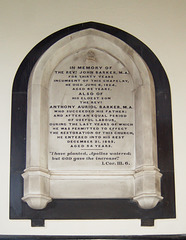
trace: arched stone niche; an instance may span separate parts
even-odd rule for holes
[[[146,209],[154,208],[158,202],[162,200],[160,183],[162,175],[158,169],[157,158],[156,115],[154,82],[151,72],[142,58],[127,44],[114,36],[95,29],[91,28],[73,33],[59,40],[43,53],[35,65],[30,76],[28,86],[27,136],[26,167],[23,174],[24,182],[24,195],[23,199],[32,209],[43,209],[52,199],[65,198],[111,198],[128,198],[138,202],[140,207]],[[69,110],[64,113],[65,108],[70,109],[76,109],[77,115],[83,117],[79,108],[95,109],[91,122],[86,129],[98,129],[99,135],[93,130],[91,134],[96,138],[92,140],[83,137],[79,139],[87,143],[91,142],[91,147],[85,148],[85,144],[68,144],[65,138],[69,134],[74,137],[75,133],[79,138],[86,131],[73,131],[73,129],[85,129],[77,122],[71,121],[65,116],[73,117],[73,114],[67,114]],[[97,117],[105,121],[110,119],[105,128],[95,124]],[[91,156],[92,161],[89,154],[99,156],[106,154],[108,161],[97,161],[95,156]],[[72,152],[76,154],[85,160],[77,160],[75,164],[73,158],[67,156]],[[117,114],[113,111],[104,110],[104,105],[109,109],[122,109]],[[103,144],[105,135],[109,136],[110,145]],[[106,77],[110,77],[110,88],[106,87]],[[119,140],[112,140],[113,134],[117,137],[124,136]],[[90,93],[95,97],[90,100],[86,101]],[[58,112],[64,112],[63,117],[58,117]],[[96,139],[101,135],[100,145]],[[65,125],[68,131],[62,133]],[[56,108],[62,110],[55,113]],[[90,111],[85,118],[90,117]],[[121,153],[126,155],[121,158]],[[78,84],[72,84],[78,80]],[[65,81],[71,83],[65,85]],[[99,154],[97,149],[101,147]],[[79,120],[77,116],[74,120]],[[115,159],[112,154],[116,154]]]
[[[131,35],[114,27],[94,22],[88,22],[63,29],[49,36],[34,47],[22,62],[15,76],[12,95],[11,158],[10,191],[10,219],[32,219],[32,226],[44,226],[44,219],[125,219],[138,218],[142,219],[142,225],[153,225],[153,219],[160,218],[175,218],[174,179],[171,103],[169,83],[165,71],[157,58],[147,46]],[[80,132],[82,127],[96,127],[86,139]],[[66,142],[67,131],[76,131],[70,137],[83,137],[71,142]],[[92,124],[80,126],[79,119],[90,119]],[[97,106],[97,108],[77,108],[88,105]],[[93,110],[93,112],[85,112],[85,116],[78,110]],[[95,125],[100,119],[104,120],[102,125]],[[72,157],[68,159],[62,161],[62,157]],[[72,107],[68,109],[62,108],[66,105]],[[74,157],[85,159],[75,161]],[[87,142],[82,146],[80,140]],[[74,143],[81,146],[74,147]],[[55,112],[59,117],[54,117]],[[88,149],[87,144],[92,146]]]

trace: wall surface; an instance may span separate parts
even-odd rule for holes
[[[0,218],[0,234],[18,234],[22,235],[26,234],[35,235],[39,234],[44,235],[143,235],[150,234],[181,234],[186,233],[186,193],[185,189],[186,177],[186,159],[185,144],[186,126],[185,128],[186,116],[185,106],[186,98],[185,90],[186,88],[186,73],[185,69],[186,49],[186,1],[184,0],[115,0],[54,0],[56,1],[48,0],[0,0],[0,100],[1,117],[0,120],[0,147],[1,151],[0,168],[0,187],[1,191]],[[68,26],[87,21],[93,21],[107,24],[121,29],[135,36],[148,46],[156,55],[162,64],[168,76],[170,82],[172,98],[173,129],[174,145],[175,176],[176,190],[176,202],[177,218],[166,220],[155,220],[155,227],[140,227],[140,220],[80,220],[46,221],[45,228],[31,228],[29,220],[9,220],[9,175],[10,141],[11,103],[11,97],[12,85],[15,74],[21,62],[29,51],[39,42],[52,33]]]

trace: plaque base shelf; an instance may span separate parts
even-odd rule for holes
[[[103,172],[92,171],[92,173],[84,171],[83,172],[79,171],[78,175],[69,171],[65,173],[60,171],[52,171],[52,172],[45,170],[41,171],[40,168],[30,168],[26,169],[23,175],[24,181],[25,182],[24,189],[25,194],[22,199],[33,209],[42,209],[46,207],[47,203],[51,202],[52,198],[55,199],[127,199],[132,199],[138,202],[141,208],[146,209],[150,209],[155,207],[159,201],[163,199],[160,193],[160,181],[162,175],[157,168],[151,167],[144,167],[135,171],[122,172],[123,174],[119,171]]]

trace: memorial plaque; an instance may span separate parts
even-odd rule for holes
[[[49,48],[47,52],[43,54],[36,64],[29,79],[28,93],[27,130],[27,165],[23,176],[25,183],[23,200],[27,202],[29,206],[35,209],[43,209],[52,199],[69,198],[128,198],[137,201],[141,207],[147,209],[154,208],[162,198],[160,186],[161,174],[157,165],[157,150],[155,104],[155,96],[153,78],[142,58],[129,46],[112,36],[93,29],[89,29],[72,34],[70,42],[69,37],[61,40]],[[36,184],[36,179],[42,184]]]
[[[95,190],[91,189],[82,182],[82,187],[77,187],[77,183],[74,189],[70,188],[66,195],[62,188],[52,191],[54,197],[98,197],[102,198],[109,197],[119,197],[124,196],[124,191],[119,191],[118,186],[112,187],[113,182],[108,182],[104,187],[101,179],[97,180],[94,179],[96,175],[100,178],[104,175],[121,174],[134,169],[134,100],[132,90],[132,82],[131,75],[123,64],[108,54],[96,49],[91,49],[87,50],[83,50],[74,55],[71,55],[62,61],[54,70],[50,79],[49,104],[49,144],[48,167],[50,171],[61,172],[62,174],[73,175],[75,171],[78,175],[77,180],[81,180],[81,173],[84,178],[86,173],[89,177],[89,182],[92,173],[94,176],[90,185],[95,187]],[[119,187],[123,188],[120,182]]]
[[[25,116],[23,134],[24,136],[26,129],[26,151],[21,155],[26,155],[25,164],[21,165],[19,171],[23,178],[24,184],[23,196],[20,196],[21,205],[25,203],[23,212],[29,212],[29,216],[34,216],[35,211],[40,210],[40,220],[50,217],[50,209],[55,209],[55,218],[74,218],[70,207],[64,208],[65,204],[76,203],[92,212],[90,216],[84,211],[85,218],[111,218],[142,218],[144,225],[151,225],[153,219],[157,217],[170,217],[157,215],[156,208],[160,209],[165,199],[169,199],[165,192],[165,186],[161,184],[162,179],[173,178],[173,174],[169,175],[172,170],[172,161],[167,165],[169,169],[165,171],[165,164],[160,150],[165,149],[166,141],[159,137],[161,132],[159,116],[163,116],[165,109],[169,109],[168,104],[163,102],[161,94],[168,95],[168,90],[161,90],[160,78],[156,76],[157,71],[164,73],[159,64],[156,69],[157,58],[140,42],[133,37],[108,26],[94,23],[88,23],[84,25],[77,25],[75,31],[73,27],[66,32],[62,30],[45,40],[30,53],[28,63],[26,59],[21,68],[28,72],[22,74],[20,69],[16,77],[14,88],[16,99],[20,94],[22,85],[27,95],[27,113],[24,109],[23,115]],[[123,206],[126,211],[130,204],[134,204],[129,213],[125,211],[120,216],[116,216],[112,206]],[[96,201],[100,214],[91,211],[88,205]],[[59,216],[57,208],[69,211],[71,217]],[[146,50],[151,57],[145,61],[143,56]],[[21,79],[24,85],[17,84],[17,79]],[[167,129],[169,138],[171,142],[171,131]],[[149,215],[144,217],[143,208]],[[12,153],[16,147],[13,141]],[[169,215],[174,216],[174,209]],[[163,79],[167,85],[166,75]],[[161,109],[164,103],[167,107]],[[122,207],[117,210],[121,212]],[[25,85],[25,75],[27,80]]]

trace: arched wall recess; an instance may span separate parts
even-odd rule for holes
[[[67,30],[68,34],[62,34],[63,36],[51,41],[33,63],[28,76],[27,105],[26,166],[23,174],[24,182],[24,195],[22,199],[33,209],[45,209],[48,203],[57,199],[86,199],[90,201],[94,199],[128,199],[138,202],[140,209],[154,209],[159,202],[164,202],[164,196],[161,192],[161,178],[167,176],[163,169],[159,169],[158,160],[159,155],[157,129],[158,125],[157,110],[157,86],[152,72],[142,55],[133,48],[134,38],[127,35],[125,42],[121,37],[121,32],[114,33],[115,28],[100,24],[92,23],[86,23]],[[67,140],[68,134],[73,138],[78,135],[80,140],[73,141],[69,144]],[[90,123],[83,127],[78,123],[83,117]],[[82,108],[87,108],[88,115],[82,115]],[[105,124],[97,124],[99,117]],[[137,49],[142,43],[138,42]],[[143,45],[142,51],[147,48]],[[91,135],[86,135],[89,130]]]

